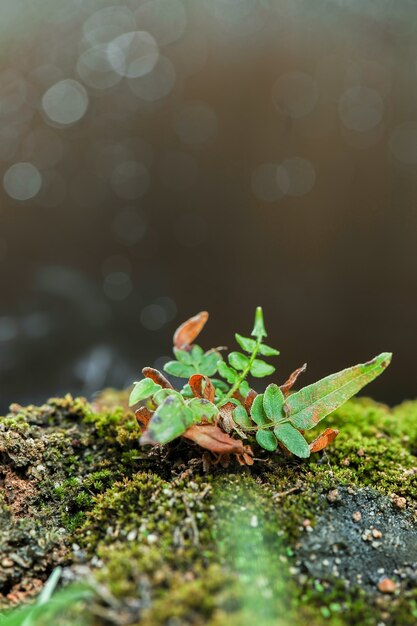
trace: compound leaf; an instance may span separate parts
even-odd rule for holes
[[[314,427],[317,423],[344,403],[366,385],[382,373],[391,361],[392,353],[383,353],[366,363],[356,365],[329,376],[313,384],[303,388],[286,399],[285,410],[289,419],[298,429],[307,430]]]

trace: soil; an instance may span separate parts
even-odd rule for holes
[[[249,624],[312,625],[410,626],[417,621],[417,530],[416,526],[417,440],[417,402],[407,402],[393,409],[364,398],[350,401],[325,421],[342,432],[327,450],[302,461],[256,449],[257,462],[251,469],[237,466],[204,472],[200,449],[184,440],[159,449],[142,449],[138,443],[139,430],[134,415],[127,409],[125,393],[107,391],[92,405],[82,398],[55,398],[40,407],[13,405],[0,423],[0,608],[7,614],[15,606],[33,602],[57,565],[62,567],[59,586],[71,591],[78,582],[90,588],[90,599],[67,602],[49,624],[174,626],[207,624],[217,626]]]

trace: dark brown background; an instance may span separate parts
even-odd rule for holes
[[[280,348],[278,381],[306,360],[309,366],[305,383],[386,350],[395,352],[390,370],[368,390],[374,397],[391,403],[416,396],[415,333],[417,307],[417,218],[416,207],[417,129],[417,14],[415,3],[220,0],[173,3],[161,42],[140,13],[142,1],[40,0],[34,3],[5,0],[1,3],[0,132],[0,165],[2,178],[11,166],[24,162],[34,164],[42,178],[41,191],[23,202],[10,196],[5,181],[0,192],[0,401],[3,409],[12,401],[35,401],[69,390],[89,395],[104,385],[127,386],[145,364],[159,364],[170,353],[171,335],[181,320],[204,308],[212,315],[201,341],[205,347],[232,343],[233,332],[249,332],[255,305],[263,304],[270,343]],[[159,44],[159,53],[171,60],[177,76],[168,94],[156,100],[138,97],[125,77],[112,87],[94,88],[80,77],[80,56],[92,47],[91,15],[99,26],[109,22],[102,10],[114,5],[133,18],[124,31],[150,30]],[[71,78],[84,86],[89,105],[84,116],[70,125],[56,124],[46,115],[42,98],[51,85]],[[124,187],[114,181],[114,170],[125,172],[125,162],[146,165],[150,181],[148,190],[136,197],[135,177]],[[300,158],[316,175],[304,194],[305,171],[284,194],[288,159]],[[285,177],[281,192],[272,179],[259,178],[264,163],[273,163]],[[210,116],[194,123],[190,116],[196,101]],[[296,73],[302,73],[301,86],[294,94],[289,87]],[[112,28],[121,21],[116,10]]]

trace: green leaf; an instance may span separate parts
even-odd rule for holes
[[[267,336],[264,324],[262,308],[258,306],[256,310],[255,317],[254,326],[251,335],[255,337],[261,342],[262,338]]]
[[[389,364],[392,357],[392,353],[383,353],[370,361],[351,367],[329,376],[311,385],[305,387],[287,398],[285,405],[287,416],[296,427],[303,430],[313,428],[317,423],[343,404],[367,384],[380,375]]]
[[[266,424],[270,421],[267,416],[264,409],[263,404],[263,400],[264,394],[258,394],[254,400],[252,404],[251,411],[251,415],[252,419],[258,426],[262,426]]]
[[[273,432],[269,430],[258,430],[256,433],[256,440],[260,446],[270,452],[272,452],[276,450],[278,446],[277,438]]]
[[[144,444],[149,442],[165,444],[182,435],[188,427],[193,424],[193,412],[182,400],[175,396],[168,396],[165,400],[157,409],[152,416],[145,432],[141,439]]]
[[[129,406],[132,406],[143,400],[152,396],[156,393],[162,388],[161,385],[155,383],[151,378],[145,378],[140,381],[136,383],[130,395],[129,400]]]
[[[251,422],[250,418],[247,413],[246,409],[240,404],[234,409],[233,414],[233,418],[236,423],[244,428],[252,427],[251,426]]]
[[[175,356],[177,360],[178,361],[183,364],[188,365],[192,365],[193,361],[191,353],[188,351],[179,349],[174,347],[173,350]]]
[[[164,369],[167,373],[177,377],[188,378],[195,373],[195,369],[193,365],[188,365],[181,363],[177,361],[171,361],[165,364]]]
[[[287,422],[274,427],[274,432],[276,436],[284,445],[289,451],[298,457],[302,458],[306,458],[310,456],[310,449],[307,442],[301,433],[289,423]]]
[[[177,396],[182,399],[182,397],[180,393],[173,389],[165,388],[163,388],[158,391],[153,397],[153,401],[158,405],[162,404],[167,397],[170,396]]]
[[[267,357],[272,356],[277,356],[281,353],[279,351],[265,344],[261,344],[259,348],[259,350],[260,354]]]
[[[285,402],[284,396],[278,385],[274,384],[269,384],[264,393],[263,402],[263,406],[266,414],[270,421],[277,421],[282,415],[284,402]]]
[[[226,379],[229,384],[231,384],[235,383],[238,377],[237,373],[223,361],[218,362],[218,371],[221,376]]]
[[[198,373],[200,373],[211,377],[217,372],[219,360],[221,361],[222,357],[218,352],[206,352],[200,362],[199,369]]]
[[[249,363],[249,359],[243,354],[239,352],[231,352],[228,357],[229,362],[230,364],[234,369],[242,371],[243,370],[247,367]]]
[[[191,351],[191,355],[194,363],[198,365],[200,361],[204,354],[204,353],[203,349],[199,346],[198,345],[194,345]]]
[[[251,388],[247,382],[248,381],[242,381],[242,382],[239,386],[239,392],[243,395],[241,396],[246,397],[250,391]]]
[[[271,375],[275,371],[275,367],[259,359],[255,359],[252,364],[250,371],[251,375],[259,378]]]
[[[222,391],[226,393],[229,390],[229,386],[223,380],[215,378],[212,378],[211,381],[213,384],[217,392],[218,390]]]
[[[252,353],[256,346],[256,341],[253,339],[242,336],[236,332],[235,337],[237,342],[241,348],[245,351],[249,353]]]
[[[193,414],[193,419],[195,423],[200,423],[204,417],[210,422],[214,417],[218,415],[218,408],[211,402],[205,399],[199,398],[194,398],[186,403],[191,410]]]
[[[185,398],[190,398],[194,397],[194,395],[190,386],[187,382],[182,388],[181,391],[181,395]]]

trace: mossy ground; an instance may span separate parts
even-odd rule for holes
[[[407,402],[392,410],[367,398],[350,401],[326,421],[342,432],[328,450],[302,462],[279,454],[265,455],[251,469],[235,467],[204,473],[198,450],[182,441],[160,450],[143,450],[138,444],[138,428],[134,415],[125,408],[123,394],[106,394],[93,407],[82,399],[53,399],[41,407],[12,405],[10,413],[0,420],[0,479],[2,487],[0,541],[0,607],[9,607],[34,598],[56,565],[64,566],[63,581],[84,580],[94,589],[94,599],[81,609],[82,620],[98,626],[110,624],[235,626],[256,623],[260,626],[305,624],[339,626],[350,624],[411,626],[417,619],[416,571],[417,549],[410,541],[415,516],[417,465],[417,402]],[[378,544],[373,547],[365,537],[379,524],[370,524],[367,508],[371,500],[377,516],[390,515]],[[377,590],[381,554],[387,562],[385,570],[397,585],[390,596]],[[383,552],[389,540],[412,546],[402,558]],[[352,510],[361,505],[363,521],[352,523]],[[333,534],[338,530],[352,546],[344,545]],[[73,615],[58,622],[66,626],[75,623]],[[328,523],[333,537],[325,532]]]

